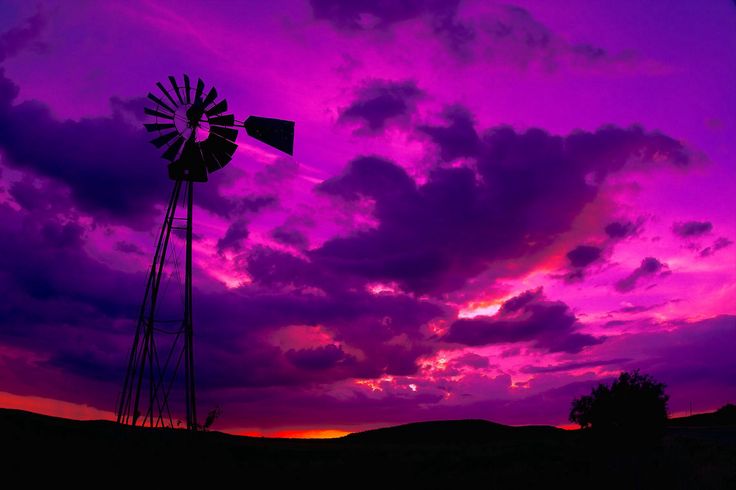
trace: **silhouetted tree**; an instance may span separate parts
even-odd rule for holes
[[[656,381],[649,375],[640,374],[638,369],[632,372],[622,372],[610,387],[602,383],[592,389],[591,395],[581,397],[573,400],[568,420],[578,424],[583,428],[590,428],[597,432],[613,434],[648,435],[661,433],[667,423],[667,403],[669,396],[664,393],[665,384]]]

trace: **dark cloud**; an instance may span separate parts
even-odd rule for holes
[[[647,277],[667,275],[669,272],[667,265],[652,257],[647,257],[642,260],[641,265],[626,277],[618,281],[615,285],[616,290],[620,292],[629,292],[636,288],[640,280]]]
[[[632,305],[623,307],[614,311],[615,313],[634,314],[641,313],[656,309],[666,305],[670,303],[676,303],[682,300],[674,299],[667,301],[653,304],[649,305]]]
[[[0,309],[0,322],[4,336],[18,336],[41,346],[54,341],[56,335],[63,331],[66,325],[83,325],[85,329],[109,328],[109,318],[129,318],[135,315],[140,297],[142,277],[113,270],[86,255],[84,248],[86,231],[80,223],[60,218],[51,213],[36,213],[31,215],[13,210],[6,205],[0,205],[0,220],[3,239],[0,243],[0,268],[3,272],[0,287],[8,302],[8,307]],[[58,331],[48,326],[53,324]],[[37,191],[43,193],[43,187]]]
[[[127,254],[131,254],[143,256],[146,254],[137,244],[131,242],[123,241],[117,241],[115,245],[115,250]]]
[[[415,192],[416,185],[413,179],[408,175],[404,169],[385,159],[378,157],[359,157],[349,162],[346,168],[341,176],[325,180],[317,186],[317,190],[322,193],[340,196],[348,200],[357,200],[361,194],[379,201],[390,200],[400,200],[406,195]]]
[[[121,117],[126,118],[131,125],[139,125],[147,121],[148,116],[141,109],[149,104],[149,99],[142,97],[130,99],[122,99],[116,96],[110,97],[110,106],[113,113],[116,117]]]
[[[533,347],[550,352],[563,352],[576,353],[586,346],[601,343],[603,339],[576,332],[581,326],[567,305],[558,301],[550,301],[545,298],[541,289],[526,292],[507,301],[495,316],[481,316],[470,319],[459,319],[454,322],[442,340],[472,346],[520,342],[532,342]]]
[[[431,319],[449,314],[443,307],[405,295],[375,295],[366,291],[362,285],[342,276],[336,275],[292,254],[257,245],[250,250],[247,259],[247,271],[253,283],[228,294],[199,297],[197,311],[208,311],[202,322],[219,325],[217,331],[208,332],[210,342],[233,349],[233,339],[257,339],[261,332],[274,330],[291,325],[318,325],[330,332],[335,342],[361,351],[363,355],[361,362],[341,362],[329,376],[338,378],[353,377],[369,378],[389,374],[397,375],[417,372],[417,358],[432,351],[431,346],[425,342],[422,326]],[[301,374],[278,371],[278,375],[269,376],[266,364],[266,372],[258,367],[258,383],[289,382],[300,379]],[[233,372],[244,373],[245,368],[232,365]],[[271,364],[276,363],[281,354],[275,353]],[[400,337],[403,341],[387,343]],[[246,335],[243,329],[244,324],[248,326]],[[232,363],[242,362],[233,357]]]
[[[462,367],[466,366],[471,367],[477,369],[481,369],[489,367],[489,361],[488,357],[472,353],[467,353],[463,355],[452,360],[452,365],[455,367]]]
[[[611,321],[607,321],[604,325],[606,327],[610,327],[621,326],[626,325],[632,323],[632,320],[609,320]]]
[[[385,31],[402,22],[418,19],[425,21],[435,35],[454,53],[464,59],[467,55],[466,46],[476,38],[476,30],[456,17],[460,0],[405,0],[398,2],[379,0],[360,0],[347,2],[338,0],[310,0],[315,19],[328,21],[336,28],[345,31],[354,32]]]
[[[688,238],[700,236],[711,232],[713,228],[712,223],[705,221],[702,222],[698,221],[690,221],[686,222],[677,222],[673,224],[672,229],[673,233],[683,238]]]
[[[628,237],[637,235],[640,232],[643,222],[640,218],[637,222],[627,221],[615,221],[608,224],[604,229],[609,239],[600,246],[584,245],[580,245],[570,251],[566,254],[569,264],[567,271],[561,274],[553,275],[553,277],[561,278],[566,282],[570,284],[580,282],[584,280],[589,272],[588,267],[598,262],[601,262],[603,258],[609,256],[617,241],[621,240]]]
[[[629,221],[616,221],[608,224],[604,230],[609,237],[616,240],[625,238],[636,235],[640,229],[640,224]]]
[[[40,35],[46,24],[46,16],[39,10],[36,14],[26,19],[22,25],[14,27],[0,35],[0,62],[18,54],[24,49],[33,44]]]
[[[591,264],[600,258],[602,250],[598,247],[586,245],[580,245],[567,253],[566,256],[570,262],[570,266],[578,268],[584,268]]]
[[[416,101],[423,95],[423,91],[418,88],[415,82],[411,81],[400,82],[377,80],[372,80],[367,82],[358,90],[356,98],[351,104],[340,111],[339,122],[357,124],[360,132],[371,134],[380,133],[391,122],[409,121],[414,109]]]
[[[314,348],[296,350],[292,349],[288,350],[285,355],[288,360],[297,367],[308,370],[321,370],[330,368],[341,362],[354,362],[355,358],[346,354],[341,347],[333,344]]]
[[[554,277],[561,277],[568,283],[573,283],[582,281],[586,276],[587,268],[592,264],[596,262],[602,257],[603,249],[599,247],[588,245],[580,245],[567,253],[566,256],[570,264],[567,272],[561,275],[553,276]]]
[[[299,165],[297,161],[292,158],[280,157],[260,170],[254,175],[254,181],[260,185],[268,186],[282,183],[290,180],[296,177],[299,171]]]
[[[342,173],[319,184],[315,191],[349,200],[363,196],[375,200],[374,217],[380,222],[376,228],[329,240],[320,247],[309,251],[310,258],[323,266],[369,279],[394,281],[413,292],[440,294],[458,289],[470,278],[485,270],[489,262],[516,258],[542,249],[567,230],[584,205],[597,197],[599,187],[609,173],[622,169],[631,158],[646,163],[666,160],[677,166],[689,165],[691,157],[679,142],[659,133],[648,133],[637,127],[626,129],[606,127],[592,133],[579,131],[565,137],[553,136],[538,128],[519,133],[510,128],[503,127],[486,130],[474,155],[474,169],[467,166],[432,169],[423,185],[418,185],[398,164],[376,157],[360,157],[350,162]]]
[[[218,252],[221,254],[228,250],[236,252],[243,250],[241,242],[246,239],[249,235],[248,225],[246,221],[242,220],[238,220],[230,224],[224,236],[218,240],[217,245]]]
[[[57,368],[68,374],[72,374],[81,377],[106,382],[114,381],[120,379],[122,365],[122,356],[115,356],[113,359],[97,351],[92,347],[85,346],[75,350],[69,349],[63,349],[53,353],[48,360],[43,361],[43,364],[52,367]]]
[[[265,196],[249,196],[238,199],[235,202],[235,212],[239,213],[248,212],[255,213],[266,207],[276,204],[278,200],[276,196],[269,195]]]
[[[618,358],[616,359],[581,361],[566,362],[555,365],[547,366],[528,366],[521,369],[522,372],[531,374],[548,373],[567,371],[583,368],[605,366],[624,364],[632,359],[626,358]]]
[[[384,29],[396,23],[413,19],[425,15],[444,18],[449,15],[453,16],[460,0],[410,0],[396,1],[374,0],[357,0],[348,2],[339,0],[310,0],[311,5],[315,19],[328,21],[338,28],[357,31],[373,29]]]
[[[499,311],[504,314],[508,313],[509,314],[515,313],[520,311],[528,305],[543,298],[543,290],[541,289],[528,290],[520,294],[505,301],[502,305]]]
[[[41,229],[41,233],[46,242],[53,248],[77,248],[81,247],[83,240],[84,228],[79,224],[74,222],[62,223],[50,221],[42,225]]]
[[[282,225],[273,229],[271,233],[272,238],[278,242],[285,245],[293,246],[297,248],[306,248],[308,245],[307,237],[298,229],[286,225]]]
[[[338,278],[327,270],[321,270],[312,263],[294,255],[268,247],[256,245],[249,251],[246,267],[249,275],[262,287],[272,290],[278,290],[280,286],[290,283],[298,287],[316,287],[330,291],[336,285]]]
[[[55,209],[58,204],[67,200],[57,187],[47,185],[42,188],[36,185],[30,177],[26,176],[24,178],[11,184],[9,190],[10,195],[21,208],[28,211],[43,213],[48,212]]]
[[[333,324],[340,318],[349,318],[353,319],[357,316],[366,316],[371,323],[371,327],[352,325],[356,330],[349,338],[388,339],[396,335],[405,334],[412,338],[421,338],[420,328],[423,323],[446,313],[442,308],[428,301],[416,300],[408,295],[376,295],[366,292],[363,283],[353,278],[343,276],[312,262],[288,253],[257,245],[248,254],[247,271],[257,285],[270,291],[278,291],[286,286],[291,291],[307,290],[318,287],[325,295],[305,295],[304,299],[312,302],[314,309],[301,315],[301,320],[295,319],[294,323],[313,324],[318,322]],[[285,315],[285,311],[268,313],[263,311],[265,317]]]
[[[155,214],[153,206],[163,200],[168,192],[165,165],[157,161],[153,146],[149,144],[144,133],[131,127],[120,118],[93,118],[76,121],[57,121],[50,113],[47,107],[35,101],[28,101],[12,107],[7,99],[5,104],[0,103],[0,126],[0,148],[7,157],[7,162],[19,168],[49,177],[68,185],[74,200],[82,210],[93,215],[139,227],[142,219],[148,225]],[[0,71],[0,80],[5,80]]]
[[[431,18],[431,26],[433,31],[444,43],[450,50],[454,54],[461,60],[466,60],[469,58],[468,47],[477,37],[476,30],[467,24],[459,20],[456,15],[456,10],[454,9],[439,13]]]
[[[417,357],[432,351],[424,343],[423,325],[435,317],[448,315],[445,308],[425,300],[416,299],[408,295],[375,295],[367,292],[361,283],[290,254],[263,247],[254,247],[248,258],[248,273],[256,285],[271,291],[278,291],[284,288],[293,294],[294,305],[275,305],[257,312],[247,311],[242,312],[243,318],[252,318],[269,325],[307,324],[312,325],[320,324],[332,332],[334,340],[362,350],[367,360],[355,366],[363,378],[386,372],[415,372]],[[403,336],[407,339],[397,344],[386,344],[390,340]],[[289,318],[290,323],[269,319],[274,318]],[[268,297],[261,293],[261,303]],[[317,287],[319,294],[311,293]]]
[[[717,251],[727,247],[733,243],[731,240],[725,237],[719,237],[712,245],[707,247],[703,249],[699,252],[700,257],[707,257],[713,255]]]
[[[217,182],[209,182],[204,185],[198,185],[195,189],[196,196],[195,201],[198,205],[224,218],[230,218],[237,219],[241,218],[248,213],[256,213],[264,209],[275,206],[279,203],[277,196],[271,195],[252,195],[241,197],[223,197],[219,191],[219,186]]]
[[[444,116],[448,126],[434,126],[426,125],[417,127],[419,131],[427,134],[440,150],[440,157],[442,161],[449,162],[461,157],[472,157],[477,155],[480,145],[480,140],[475,128],[475,122],[471,114],[463,106],[452,106],[445,109]]]
[[[465,37],[469,41],[464,43],[461,50],[454,49],[467,59],[470,52],[474,58],[487,60],[493,64],[509,65],[524,69],[537,68],[543,71],[553,71],[562,66],[589,69],[602,66],[619,67],[637,66],[639,61],[632,52],[612,53],[601,47],[587,42],[573,43],[556,33],[536,18],[526,9],[511,5],[489,6],[488,8],[470,12],[471,16],[455,19],[455,23],[462,26],[470,34]]]
[[[259,271],[249,269],[255,284],[231,294],[198,299],[198,310],[207,312],[199,324],[219,326],[200,335],[199,353],[207,359],[217,359],[216,365],[210,364],[208,378],[217,381],[218,385],[231,387],[291,385],[351,378],[373,378],[385,375],[409,375],[418,372],[417,359],[432,352],[433,346],[425,341],[421,327],[429,320],[443,313],[442,309],[434,305],[405,296],[378,296],[360,291],[347,291],[336,286],[317,294],[303,284],[311,279],[295,273],[296,280],[283,284],[270,283],[271,287],[263,290]],[[276,347],[263,341],[263,335],[291,325],[320,326],[321,330],[329,333],[339,348],[322,346],[318,348],[291,349],[283,353]],[[347,351],[360,351],[360,361]]]

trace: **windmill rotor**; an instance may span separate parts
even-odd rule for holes
[[[192,85],[189,76],[185,74],[181,85],[174,76],[168,76],[168,87],[160,82],[155,83],[160,94],[148,93],[148,99],[155,104],[153,108],[145,108],[144,112],[153,119],[144,125],[147,131],[158,134],[150,143],[163,150],[162,157],[169,161],[169,177],[174,180],[206,182],[208,174],[223,168],[230,162],[237,147],[238,128],[243,127],[249,136],[285,153],[293,156],[294,122],[290,121],[256,116],[250,116],[244,121],[237,120],[233,114],[228,113],[227,99],[218,100],[218,92],[214,86],[208,90],[202,80],[198,78],[196,86]]]
[[[168,76],[168,87],[160,82],[155,83],[161,94],[148,93],[148,99],[156,105],[152,108],[145,108],[144,113],[152,117],[153,121],[144,125],[147,131],[159,133],[151,142],[155,147],[163,149],[162,157],[170,162],[168,170],[171,179],[199,182],[206,182],[208,174],[222,168],[229,163],[238,145],[234,143],[239,132],[233,128],[235,120],[233,114],[225,114],[228,109],[227,99],[218,100],[218,91],[213,87],[205,93],[205,83],[199,78],[196,86],[192,86],[188,75],[184,75],[182,84],[178,83],[174,76]]]

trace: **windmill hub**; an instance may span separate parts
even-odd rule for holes
[[[203,111],[193,105],[186,105],[176,109],[173,122],[175,126],[175,130],[187,140],[193,138],[200,143],[204,141],[209,137],[210,131],[210,127],[208,119],[204,115]]]
[[[152,120],[144,125],[147,131],[158,134],[150,143],[163,150],[162,157],[168,161],[168,176],[175,181],[157,243],[146,286],[122,391],[117,408],[117,421],[122,424],[173,427],[182,410],[175,403],[174,390],[183,384],[184,398],[183,403],[186,413],[186,427],[191,430],[198,430],[194,376],[192,289],[193,192],[195,182],[207,182],[208,174],[221,169],[230,162],[237,147],[238,126],[244,128],[249,136],[288,154],[293,155],[294,122],[253,116],[241,122],[227,112],[227,100],[217,100],[218,94],[214,87],[205,93],[205,84],[200,78],[194,87],[185,74],[181,85],[172,75],[168,77],[170,88],[157,82],[161,95],[148,94],[148,99],[156,105],[143,110]],[[177,252],[168,253],[171,246],[172,230],[185,230],[186,254],[183,294],[183,317],[177,327],[171,330],[172,319],[159,319],[159,291],[164,277],[179,276]],[[186,216],[177,216],[177,207],[185,208]],[[176,376],[182,363],[184,376]],[[163,274],[167,266],[176,271]]]

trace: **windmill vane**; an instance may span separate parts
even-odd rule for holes
[[[147,131],[156,134],[150,143],[163,150],[162,157],[168,161],[168,175],[174,182],[149,273],[121,395],[117,404],[117,421],[122,424],[158,427],[172,427],[180,409],[173,394],[183,381],[186,428],[196,431],[202,427],[197,423],[193,342],[192,287],[193,182],[207,182],[209,174],[221,169],[231,161],[238,146],[235,142],[242,126],[247,135],[289,155],[293,155],[294,122],[250,115],[243,123],[228,112],[228,102],[224,99],[218,100],[218,91],[213,87],[208,90],[200,78],[194,86],[186,73],[180,85],[174,76],[169,76],[167,85],[157,81],[158,94],[149,93],[147,98],[154,105],[143,110],[151,119],[144,126]],[[159,295],[168,255],[171,260],[172,230],[185,230],[186,261],[183,294],[183,319],[174,321],[176,328],[167,330],[161,325],[172,321],[158,319]],[[183,361],[184,380],[176,376]],[[177,216],[177,207],[185,208],[186,216]]]

